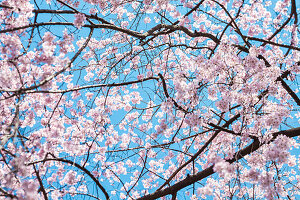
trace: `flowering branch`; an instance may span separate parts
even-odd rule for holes
[[[173,185],[164,189],[155,191],[155,192],[144,196],[137,199],[138,200],[152,200],[160,198],[169,195],[173,194],[178,191],[203,179],[208,177],[215,173],[213,169],[215,165],[213,165],[200,172],[194,175],[191,175],[181,181],[180,181]],[[265,144],[268,144],[273,141],[280,135],[284,135],[290,138],[300,136],[300,127],[296,128],[283,131],[276,132],[272,134],[272,138],[270,141],[262,143],[259,140],[255,140],[249,145],[243,149],[239,151],[234,154],[233,159],[229,159],[225,161],[229,163],[231,163],[229,164],[236,162],[247,155],[252,154],[250,153],[254,152]]]

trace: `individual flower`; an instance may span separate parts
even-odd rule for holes
[[[74,25],[79,29],[84,25],[86,18],[84,14],[80,13],[76,13],[75,16]]]
[[[147,16],[144,20],[145,23],[147,24],[151,22],[151,19],[148,17]]]

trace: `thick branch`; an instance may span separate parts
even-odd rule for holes
[[[0,196],[9,197],[7,198],[13,199],[17,199],[17,196],[16,196],[5,191],[4,189],[0,188],[0,192],[2,193]]]
[[[157,191],[151,194],[146,195],[136,200],[153,200],[164,196],[173,194],[178,191],[209,176],[215,173],[213,169],[213,165],[194,175],[189,176],[183,180],[178,182],[175,184],[162,190]],[[235,158],[226,160],[227,162],[231,163],[235,162],[244,157],[254,152],[266,143],[264,143],[260,143],[259,140],[254,140],[250,145],[239,151],[235,153],[234,157]],[[295,137],[300,135],[300,127],[296,128],[283,131],[276,132],[272,134],[272,140],[268,142],[267,143],[269,143],[275,140],[277,136],[282,135],[284,135],[291,138],[291,137]]]
[[[162,35],[170,33],[169,31],[175,31],[179,30],[182,31],[188,35],[188,36],[193,37],[204,37],[212,39],[214,42],[218,44],[220,42],[218,38],[213,35],[208,33],[198,32],[196,31],[194,32],[183,26],[177,25],[173,25],[159,24],[155,26],[143,35],[145,36],[145,37],[153,35]],[[165,30],[160,32],[156,32],[156,33],[154,32],[161,29],[167,29]]]

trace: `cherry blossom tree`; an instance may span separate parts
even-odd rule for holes
[[[0,33],[0,113],[0,199],[137,199],[142,200],[159,199],[294,199],[300,196],[299,152],[300,118],[299,80],[300,66],[299,30],[299,2],[292,0],[267,1],[263,0],[139,0],[1,0],[0,7],[1,28]]]

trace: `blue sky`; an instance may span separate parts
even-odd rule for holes
[[[154,96],[158,94],[163,94],[162,92],[160,93],[156,92],[157,88],[157,80],[152,80],[142,83],[143,89],[141,93],[143,100],[146,102]],[[43,35],[43,32],[50,31],[60,37],[65,27],[60,26],[56,26],[49,29],[41,29],[40,32],[35,34],[33,41],[38,41],[40,36],[39,34]],[[74,73],[74,77],[73,81],[74,85],[79,85],[92,84],[82,80],[86,73],[87,72],[81,71]],[[123,75],[114,80],[110,79],[110,83],[117,83],[121,82],[129,77],[129,81],[135,80],[136,76],[140,73],[143,74],[143,71],[133,71],[127,78]],[[89,34],[89,30],[84,28],[78,30],[72,27],[69,27],[69,31],[74,33],[76,39],[80,39],[81,37],[85,37]],[[123,117],[127,112],[120,110],[122,111],[114,112],[111,116],[112,125],[113,124],[117,123],[124,118]],[[143,30],[147,30],[157,24],[153,21],[147,25],[141,21],[139,24],[138,31]],[[92,193],[102,198],[104,197],[102,193],[96,188],[94,184],[89,184],[88,188]],[[58,17],[54,17],[52,21],[60,20],[73,21],[73,15],[65,15]],[[38,17],[38,22],[47,21],[53,16],[49,14],[40,14]],[[102,183],[109,193],[115,188],[109,182],[104,179]],[[79,66],[87,65],[89,61],[79,58],[75,60],[76,65],[75,68]],[[293,82],[287,81],[287,82],[292,84],[293,89],[299,88],[299,77],[295,77],[297,78]],[[295,127],[300,125],[296,119],[292,120],[290,119],[286,122],[290,125]],[[167,153],[159,150],[156,159],[163,159]],[[191,197],[183,193],[178,193],[178,199],[188,199]],[[44,2],[38,5],[41,8],[50,8],[54,5],[48,5]],[[154,128],[156,124],[157,125],[160,123],[153,117],[153,127],[151,131],[155,132]],[[115,161],[122,160],[123,157],[109,157],[109,153],[108,158]],[[111,14],[104,18],[108,20],[113,19],[117,16],[116,15]],[[138,156],[133,153],[126,153],[124,152],[123,156],[127,157],[135,155],[138,159]],[[95,30],[94,36],[100,35],[99,36],[104,34],[100,30]],[[299,156],[299,151],[295,149],[291,149],[292,154]],[[127,176],[123,175],[119,177],[125,180],[129,177],[130,173]],[[94,170],[94,165],[89,165],[86,169]],[[85,98],[83,98],[85,104],[90,105],[90,102]],[[143,133],[135,129],[136,133],[142,137]],[[195,188],[206,181],[202,180],[199,184],[195,184]],[[62,84],[60,89],[66,89],[66,84]],[[143,191],[143,187],[141,184],[136,187]],[[161,100],[158,98],[153,101],[158,104]],[[96,53],[100,54],[104,53],[105,50],[100,50]],[[147,103],[143,103],[137,106],[145,107]],[[121,131],[116,125],[115,130],[126,133],[122,130]],[[124,95],[127,91],[120,91],[120,95]],[[71,92],[65,95],[71,99]],[[81,157],[78,157],[73,159],[79,162]],[[300,4],[299,0],[297,1],[297,6],[299,10]],[[85,11],[88,12],[88,7],[85,3]],[[65,199],[72,199],[72,196],[66,196]],[[128,87],[129,92],[136,90]],[[186,13],[185,9],[183,7],[181,12]],[[107,92],[110,90],[108,88],[102,92]],[[188,190],[191,191],[193,186],[190,186]],[[283,126],[282,129],[287,129],[287,126]],[[71,168],[73,167],[69,165],[66,169]],[[104,145],[105,141],[103,141],[100,145]],[[196,151],[196,149],[190,151],[191,153]],[[90,156],[90,162],[93,158],[93,156]],[[118,199],[118,197],[112,197],[112,199]],[[134,172],[134,169],[131,169],[130,172]],[[258,45],[260,43],[252,43]],[[144,62],[148,62],[145,60],[141,60]],[[64,114],[68,115],[71,113],[66,113]],[[154,141],[151,145],[155,145]],[[180,145],[176,148],[180,149]],[[82,197],[77,197],[84,199],[83,195]],[[296,173],[299,174],[299,169]],[[121,183],[117,188],[120,188]],[[65,156],[62,153],[61,156]],[[159,182],[163,184],[163,181]],[[40,128],[38,127],[32,127],[35,128]],[[72,54],[70,52],[70,57]],[[146,57],[141,58],[146,59]]]

